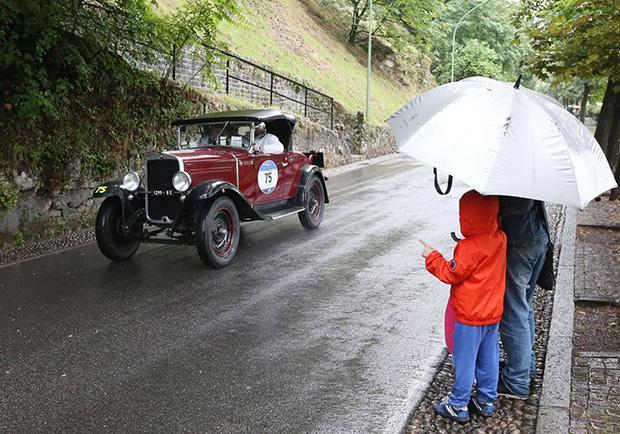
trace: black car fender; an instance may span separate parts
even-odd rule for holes
[[[110,181],[105,183],[98,185],[93,192],[93,198],[97,198],[113,196],[117,196],[122,199],[124,195],[125,190],[120,188],[122,184],[121,181]]]
[[[232,199],[242,220],[265,220],[252,206],[241,191],[234,185],[226,181],[218,180],[210,180],[202,183],[193,188],[185,201],[186,206],[191,206],[197,208],[201,206],[217,196],[224,195]]]
[[[144,189],[141,188],[135,192],[130,192],[123,188],[121,188],[122,183],[119,181],[111,181],[98,185],[93,192],[93,198],[104,198],[117,197],[122,206],[123,220],[124,224],[128,224],[128,221],[133,218],[133,223],[134,223],[142,218],[144,213]],[[141,216],[133,216],[137,213],[141,213]]]
[[[297,204],[302,206],[306,203],[306,199],[308,192],[307,186],[309,181],[312,177],[316,175],[321,182],[323,189],[324,193],[325,203],[329,203],[329,199],[327,190],[326,185],[326,179],[323,174],[321,170],[318,166],[314,165],[305,165],[302,171],[300,178],[297,195]]]

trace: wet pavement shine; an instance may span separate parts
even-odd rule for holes
[[[419,237],[449,255],[455,246],[448,233],[458,228],[457,201],[464,188],[457,185],[449,196],[438,196],[433,189],[431,170],[401,156],[332,177],[328,182],[330,197],[322,226],[316,231],[304,231],[295,215],[272,223],[257,222],[244,224],[237,257],[231,266],[221,270],[204,269],[194,247],[143,245],[130,261],[112,264],[92,244],[0,268],[0,432],[166,431],[215,432],[392,432],[400,430],[434,373],[434,367],[443,359],[443,313],[449,290],[424,270]]]

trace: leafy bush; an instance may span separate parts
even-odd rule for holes
[[[21,231],[17,231],[14,236],[14,241],[15,245],[20,246],[24,244],[25,240],[23,233]]]
[[[7,172],[15,169],[40,172],[44,191],[61,187],[68,177],[72,161],[81,160],[83,172],[97,176],[106,176],[125,161],[144,156],[145,152],[170,144],[173,138],[168,126],[171,119],[191,115],[199,96],[178,88],[166,80],[134,69],[129,63],[152,63],[156,52],[167,54],[180,50],[188,44],[215,43],[217,24],[238,11],[234,0],[199,0],[190,2],[171,14],[158,14],[153,9],[156,3],[148,0],[97,0],[86,2],[78,0],[5,0],[0,5],[0,139],[0,170]],[[172,70],[170,62],[165,69]]]
[[[8,210],[12,208],[17,202],[19,198],[19,188],[15,185],[4,182],[0,184],[0,211],[4,210]]]

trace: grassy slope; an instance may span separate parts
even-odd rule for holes
[[[226,24],[221,27],[222,39],[228,42],[231,49],[242,56],[253,58],[271,66],[276,71],[296,77],[333,97],[351,112],[363,111],[365,107],[366,69],[363,52],[353,52],[346,43],[346,25],[342,24],[342,18],[311,1],[290,0],[270,1],[244,0],[244,14],[250,22],[237,26]],[[398,85],[379,70],[375,70],[371,90],[371,121],[381,122],[406,102],[419,93],[414,83],[407,86]]]
[[[318,4],[316,0],[280,0],[276,1],[240,0],[245,18],[244,22],[236,25],[225,23],[220,28],[221,38],[233,52],[267,66],[277,72],[297,79],[333,97],[352,113],[365,110],[366,90],[366,76],[365,53],[362,49],[350,47],[346,42],[347,25],[342,17],[332,10]],[[423,90],[413,77],[404,83],[392,79],[381,69],[374,67],[371,94],[371,122],[379,123]],[[178,4],[185,0],[167,0],[168,4]]]

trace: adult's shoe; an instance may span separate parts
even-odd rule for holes
[[[525,395],[514,392],[510,387],[506,385],[503,376],[500,375],[497,388],[498,395],[506,397],[511,399],[526,400],[529,398],[529,394]]]

